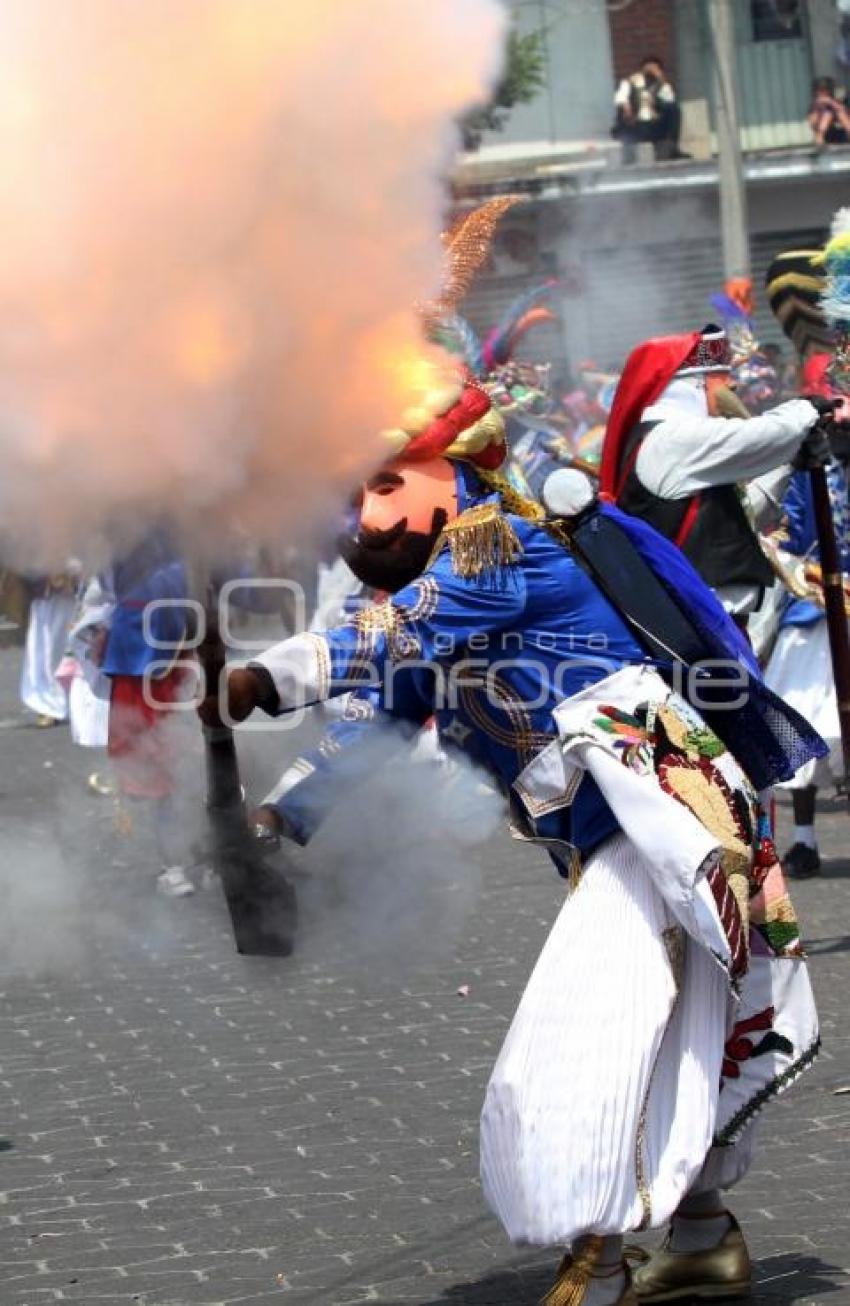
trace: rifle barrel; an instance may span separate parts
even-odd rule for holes
[[[825,468],[813,468],[810,472],[822,572],[824,601],[841,735],[844,774],[842,787],[846,797],[850,798],[850,638],[846,613],[840,553],[835,533]]]

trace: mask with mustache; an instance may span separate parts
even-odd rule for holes
[[[367,529],[362,526],[355,532],[340,535],[337,543],[341,555],[358,579],[369,587],[392,593],[398,592],[418,577],[425,569],[438,539],[448,520],[448,513],[443,508],[435,508],[432,516],[431,527],[427,532],[408,530],[406,516],[387,530]]]

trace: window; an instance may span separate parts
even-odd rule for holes
[[[798,39],[803,36],[803,23],[801,9],[801,0],[750,0],[750,10],[752,29],[752,38],[754,42]]]

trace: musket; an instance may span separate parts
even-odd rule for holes
[[[284,875],[265,861],[260,847],[248,829],[234,731],[226,725],[203,726],[206,776],[206,805],[212,838],[211,851],[213,866],[220,876],[238,952],[248,955],[287,956],[293,951],[297,915],[295,891]],[[197,649],[207,696],[219,694],[226,657],[213,605],[207,604],[205,634]]]
[[[823,596],[839,719],[843,761],[843,776],[838,785],[839,791],[850,800],[850,636],[846,611],[840,552],[837,542],[825,467],[809,468],[822,573]]]

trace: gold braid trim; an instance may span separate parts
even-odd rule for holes
[[[475,467],[476,475],[486,487],[500,496],[504,511],[528,520],[541,522],[545,516],[545,511],[541,504],[520,494],[503,475],[498,472]]]
[[[541,1301],[540,1306],[579,1306],[585,1295],[592,1272],[598,1262],[602,1247],[602,1238],[594,1235],[587,1238],[580,1252],[574,1256],[566,1255],[561,1263],[555,1284]]]
[[[396,662],[418,657],[421,652],[421,645],[414,629],[408,625],[408,611],[402,606],[396,605],[389,599],[360,610],[353,618],[352,623],[358,633],[358,657],[371,657],[376,651],[379,640],[383,637],[386,641],[388,653],[391,660]]]

